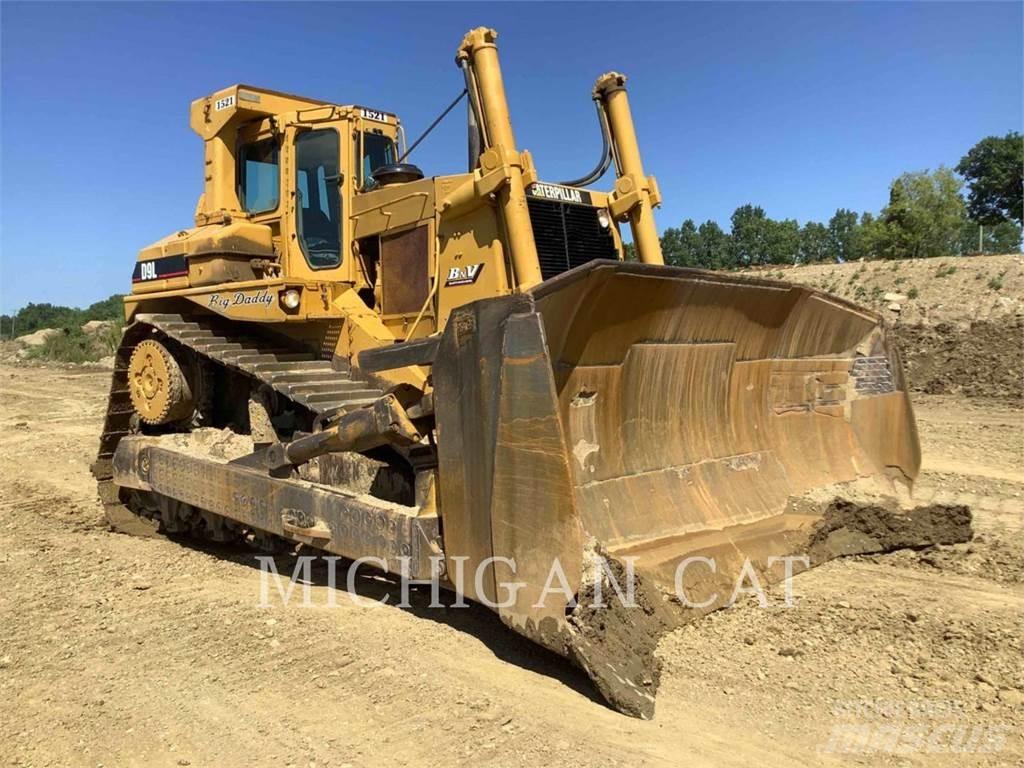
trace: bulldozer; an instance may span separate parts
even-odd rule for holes
[[[410,162],[404,127],[395,114],[373,107],[334,104],[245,85],[227,87],[191,103],[190,126],[204,141],[204,185],[191,227],[174,232],[138,252],[94,475],[108,521],[118,531],[273,545],[281,542],[358,561],[410,579],[435,579],[454,594],[493,609],[509,629],[581,666],[613,708],[634,716],[652,717],[658,681],[657,642],[668,630],[731,601],[728,586],[743,572],[774,582],[784,559],[807,552],[797,571],[838,554],[866,550],[872,536],[809,498],[832,498],[832,489],[867,481],[894,494],[909,491],[920,468],[920,445],[899,357],[882,317],[812,288],[745,275],[665,266],[653,213],[662,200],[656,180],[644,170],[623,74],[610,72],[598,78],[592,92],[603,146],[597,167],[582,179],[544,182],[528,152],[516,146],[493,30],[479,27],[468,32],[455,52],[468,124],[468,171],[430,177]],[[607,192],[594,187],[612,168],[615,182]],[[624,584],[633,601],[609,599]],[[636,257],[627,258],[626,230]]]

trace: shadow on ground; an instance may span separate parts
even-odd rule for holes
[[[603,706],[608,706],[585,673],[564,658],[520,636],[505,626],[495,612],[482,605],[466,600],[466,607],[450,607],[456,600],[456,594],[441,588],[439,602],[445,607],[431,607],[432,594],[430,585],[409,585],[408,601],[402,606],[402,588],[399,576],[383,572],[361,563],[353,582],[354,592],[348,592],[347,575],[351,560],[340,557],[335,566],[335,588],[340,602],[348,593],[362,599],[386,603],[389,607],[407,612],[418,618],[436,622],[476,637],[498,658],[506,662],[556,680],[577,693]],[[172,537],[176,543],[258,570],[262,567],[258,558],[269,554],[237,545],[218,544],[182,537]],[[309,572],[309,584],[314,587],[330,588],[329,570],[323,556],[334,556],[311,549],[303,551],[304,555],[316,555]],[[282,580],[291,579],[299,560],[294,553],[273,554],[277,571]],[[301,599],[296,592],[292,599]]]

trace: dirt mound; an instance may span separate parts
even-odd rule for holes
[[[896,340],[904,362],[908,379],[913,389],[931,394],[962,394],[973,396],[1024,398],[1024,321],[1019,317],[1008,317],[1000,321],[977,321],[965,327],[949,322],[934,324],[900,324],[895,327]]]
[[[36,331],[32,333],[17,337],[17,342],[27,347],[37,347],[43,345],[46,341],[59,335],[63,332],[59,329],[45,328]]]
[[[907,548],[919,548],[936,544],[951,544],[969,541],[973,535],[970,510],[964,505],[950,505],[932,504],[903,511],[887,505],[857,503],[844,498],[836,498],[829,506],[811,538],[809,550],[812,563],[822,563],[835,556],[877,552],[885,552]]]
[[[1024,254],[853,262],[841,264],[816,264],[787,267],[763,267],[744,271],[758,276],[803,284],[841,297],[879,312],[894,322],[913,324],[951,322],[966,325],[979,320],[996,320],[1020,314],[1024,308]]]
[[[1024,255],[1007,255],[865,262],[748,269],[750,274],[798,283],[831,293],[871,309],[884,316],[896,333],[911,390],[933,394],[960,394],[989,397],[1024,398]]]
[[[93,335],[109,331],[117,327],[117,322],[110,320],[91,320],[81,326],[82,332],[88,335]]]

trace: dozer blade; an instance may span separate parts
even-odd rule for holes
[[[794,571],[840,554],[962,538],[970,520],[955,514],[950,526],[933,511],[911,531],[900,528],[913,517],[887,507],[851,512],[833,500],[844,484],[874,481],[886,492],[909,491],[921,464],[917,432],[897,353],[878,315],[831,296],[795,285],[694,270],[596,261],[545,282],[525,294],[480,301],[453,312],[434,362],[443,538],[448,576],[462,593],[495,608],[509,627],[582,665],[611,704],[634,716],[651,717],[659,675],[653,647],[667,630],[727,603],[744,573],[768,582],[784,578],[788,555]],[[621,576],[633,585],[634,599],[619,601],[612,588]]]

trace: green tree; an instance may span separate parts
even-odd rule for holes
[[[670,227],[665,229],[660,238],[660,244],[664,261],[666,264],[677,265],[681,257],[679,239],[679,229]]]
[[[755,266],[771,263],[769,256],[770,222],[762,208],[751,204],[746,204],[736,209],[731,217],[731,244],[735,265],[740,267]]]
[[[724,232],[714,220],[707,220],[698,228],[699,244],[698,262],[703,268],[713,269],[734,268],[736,264],[733,254],[730,235]]]
[[[14,318],[15,333],[19,336],[44,328],[76,328],[82,324],[82,311],[74,308],[46,303],[29,303],[18,311]]]
[[[960,251],[962,227],[965,216],[965,206],[960,191],[962,184],[949,168],[941,167],[931,174],[926,171],[903,174],[891,184],[889,204],[882,211],[881,218],[886,226],[887,243],[883,253],[890,258],[915,258],[956,254]]]
[[[971,219],[984,224],[996,224],[1003,221],[1015,221],[1020,225],[1024,225],[1024,140],[1019,132],[1011,132],[1002,137],[990,136],[983,139],[964,155],[955,170],[968,181],[969,190],[967,207]]]
[[[692,219],[686,219],[680,228],[668,228],[662,236],[661,242],[664,259],[667,264],[690,267],[699,266],[700,239],[697,227]]]
[[[830,261],[845,262],[859,259],[864,255],[861,239],[862,234],[856,211],[840,208],[835,213],[828,222],[827,254],[826,259]]]
[[[1021,227],[1014,222],[1004,221],[994,225],[981,225],[973,221],[967,221],[962,224],[960,253],[973,255],[981,253],[990,254],[1002,254],[1019,252],[1021,243]],[[979,231],[981,235],[981,251],[979,251]]]
[[[92,304],[84,310],[84,321],[97,320],[111,320],[124,321],[124,309],[123,296],[119,294],[114,294],[106,299]]]
[[[985,235],[985,253],[1002,254],[1020,252],[1022,241],[1022,226],[1012,221],[1005,221],[997,224],[989,230],[986,226]]]
[[[799,248],[801,263],[811,263],[825,261],[829,256],[829,229],[819,222],[807,222],[801,230]]]
[[[887,225],[868,211],[861,215],[859,226],[859,235],[857,246],[861,258],[874,259],[885,258],[890,242]]]
[[[791,219],[776,221],[769,218],[761,207],[748,204],[736,209],[731,218],[732,229],[731,238],[733,259],[736,266],[755,266],[773,264],[794,264],[799,257],[800,245],[800,229],[796,221]]]
[[[769,219],[767,250],[768,263],[777,264],[795,264],[799,259],[801,239],[799,225],[795,220],[791,219],[776,221]]]

